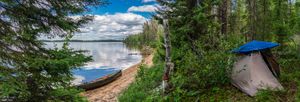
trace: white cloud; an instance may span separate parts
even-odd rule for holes
[[[142,6],[133,6],[131,7],[126,11],[131,12],[155,12],[157,10],[157,6],[155,5],[144,5]]]
[[[151,2],[155,2],[157,0],[144,0],[141,2],[146,3]]]
[[[120,40],[124,39],[127,35],[134,34],[141,32],[143,28],[143,24],[147,19],[144,17],[140,15],[132,13],[118,13],[114,14],[96,15],[93,21],[87,24],[80,28],[79,29],[80,31],[75,33],[72,39],[75,40],[106,40],[111,39]],[[57,37],[52,39],[50,40],[60,40],[62,39]]]

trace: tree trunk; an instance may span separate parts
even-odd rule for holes
[[[173,71],[173,66],[174,66],[172,62],[171,61],[171,45],[169,31],[168,21],[167,19],[163,19],[164,33],[165,53],[166,54],[165,57],[165,67],[163,77],[163,83],[162,81],[163,87],[163,92],[166,94],[170,91],[171,85],[169,81],[170,81],[170,76],[172,69]]]
[[[256,27],[256,20],[257,22],[256,15],[256,0],[248,0],[248,10],[250,15],[248,16],[250,16],[249,19],[250,27],[249,32],[249,36],[251,39],[249,40],[253,40],[256,39],[256,32],[257,34]]]
[[[226,35],[227,35],[228,29],[228,9],[229,5],[230,1],[229,3],[230,0],[222,0],[222,1],[221,5],[219,9],[219,14],[221,15],[219,15],[221,23],[221,34]]]

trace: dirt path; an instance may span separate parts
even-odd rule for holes
[[[102,87],[92,90],[87,91],[82,94],[87,97],[90,102],[115,102],[117,101],[117,97],[120,93],[123,90],[129,86],[129,84],[133,82],[135,78],[135,76],[138,70],[139,65],[142,63],[146,64],[146,65],[150,66],[153,64],[152,61],[153,55],[148,55],[150,56],[145,57],[143,62],[137,64],[130,67],[122,72],[122,76],[117,79],[111,83],[108,84]]]

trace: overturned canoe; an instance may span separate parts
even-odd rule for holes
[[[76,86],[78,86],[78,87],[83,89],[88,90],[94,89],[105,85],[109,83],[110,83],[115,80],[122,75],[122,71],[121,70],[116,72],[105,76],[94,80],[89,82],[84,83]]]

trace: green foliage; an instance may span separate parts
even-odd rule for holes
[[[126,94],[132,94],[142,100],[153,101],[157,101],[157,98],[164,99],[159,101],[202,101],[218,101],[233,102],[231,101],[247,102],[260,101],[258,102],[273,101],[282,101],[286,102],[299,101],[300,94],[299,90],[300,60],[300,53],[299,39],[296,44],[292,39],[299,33],[300,18],[299,20],[299,0],[294,2],[278,0],[228,0],[231,4],[224,6],[222,0],[178,0],[171,2],[167,0],[159,0],[159,3],[172,9],[168,11],[168,9],[159,11],[158,13],[165,16],[169,21],[170,28],[172,49],[171,48],[172,62],[176,65],[171,78],[172,86],[172,91],[163,98],[158,97],[162,93],[143,94],[150,91],[136,94],[139,90],[128,89],[132,91]],[[281,46],[272,50],[281,67],[281,76],[279,80],[285,89],[282,91],[261,90],[255,97],[249,97],[230,84],[230,72],[236,57],[230,51],[252,39],[279,42]],[[156,53],[162,61],[164,57],[164,47],[160,45],[156,48]],[[230,12],[226,15],[222,15],[224,7],[228,7]],[[223,26],[228,26],[228,33],[222,32],[222,28],[227,28]],[[225,17],[228,16],[228,20],[221,20]],[[162,38],[157,42],[162,43]],[[139,87],[136,83],[133,87]],[[147,72],[143,72],[142,75],[147,74]],[[161,19],[157,16],[156,18]]]
[[[124,42],[125,42],[126,46],[130,47],[128,48],[142,49],[146,46],[150,46],[152,48],[156,48],[158,46],[157,43],[160,36],[162,36],[163,31],[161,25],[158,24],[158,21],[157,21],[153,19],[151,21],[144,23],[143,28],[143,32],[134,35],[130,35],[126,38]]]
[[[214,42],[217,44],[212,48],[211,47],[212,45],[205,42],[200,42],[202,41],[197,42],[196,46],[203,51],[201,51],[202,56],[199,59],[192,51],[185,48],[180,49],[173,51],[174,55],[172,56],[173,60],[176,66],[176,70],[172,78],[172,82],[175,87],[174,91],[171,93],[170,97],[175,97],[175,100],[183,101],[184,100],[196,100],[198,95],[204,95],[222,88],[224,86],[230,84],[230,71],[235,60],[235,55],[230,53],[231,49],[232,48],[236,47],[242,43],[241,37],[230,36],[231,39],[222,38],[218,39],[218,42]],[[185,49],[184,53],[179,53],[184,51]],[[210,38],[205,38],[208,39]]]
[[[300,92],[297,90],[299,90],[300,80],[300,69],[299,71],[300,66],[299,61],[300,63],[300,56],[298,52],[300,51],[299,46],[300,45],[291,42],[291,43],[287,45],[283,45],[279,48],[274,51],[275,55],[279,57],[278,59],[277,59],[281,66],[281,72],[282,74],[280,78],[280,81],[285,89],[285,91],[280,94],[269,94],[269,97],[277,97],[273,99],[277,99],[289,101],[295,101],[299,100],[297,94],[298,96]]]
[[[153,60],[154,64],[152,67],[148,67],[144,65],[139,66],[139,69],[140,68],[136,77],[136,81],[129,86],[127,90],[126,90],[118,97],[119,101],[124,102],[129,102],[134,101],[139,102],[146,101],[144,102],[162,101],[160,86],[164,64],[163,62],[164,60],[164,50],[162,34],[163,32],[162,28],[155,19],[150,22],[144,24],[144,29],[142,33],[128,36],[125,40],[125,44],[130,47],[132,48],[136,48],[142,50],[143,53],[149,49],[149,46],[157,50],[153,52],[150,53],[155,53],[154,56]]]
[[[66,39],[71,36],[73,32],[77,31],[77,28],[91,20],[92,20],[92,16],[84,16],[73,18],[69,15],[79,15],[89,10],[88,7],[99,5],[106,4],[106,0],[59,0],[61,1],[53,0],[1,0],[0,3],[0,68],[0,101],[29,101],[33,102],[56,101],[84,101],[79,95],[79,91],[71,86],[70,82],[72,79],[72,73],[69,71],[84,64],[84,63],[92,59],[83,55],[81,51],[75,51],[66,47],[66,46],[62,49],[45,49],[43,43],[37,39],[42,36],[50,38],[54,36],[67,37]]]
[[[155,63],[155,65],[151,67],[150,68],[144,65],[142,65],[138,68],[140,68],[136,77],[136,81],[129,86],[128,89],[121,93],[122,94],[118,97],[119,101],[124,102],[134,102],[132,101],[139,102],[147,102],[160,101],[162,100],[160,95],[161,91],[160,90],[160,85],[162,76],[163,72],[162,74],[164,63],[163,65],[162,61],[158,61],[160,62]],[[157,55],[156,53],[155,59],[157,60]]]
[[[257,102],[277,102],[283,99],[279,98],[281,97],[277,97],[279,96],[284,92],[277,91],[279,92],[266,90],[261,90],[257,93],[256,97],[255,97]]]
[[[55,90],[50,93],[52,95],[53,95],[50,100],[56,102],[63,100],[65,100],[69,102],[88,102],[88,100],[87,99],[83,97],[79,94],[78,93],[82,92],[77,89],[71,88],[59,88]]]
[[[37,54],[38,53],[27,54],[23,54],[24,58],[23,60],[23,64],[15,64],[11,66],[15,66],[11,70],[6,72],[2,72],[0,85],[1,99],[10,98],[14,100],[30,101],[53,100],[53,99],[58,100],[62,99],[63,100],[69,97],[80,97],[73,93],[79,91],[75,91],[75,88],[70,87],[70,82],[73,78],[70,70],[83,65],[83,62],[88,62],[92,58],[84,56],[80,51],[73,51],[69,49],[64,49],[60,50],[56,49],[54,50],[48,50],[47,55]],[[66,93],[63,97],[65,98],[60,98],[56,97],[57,91],[63,91]],[[71,92],[73,94],[67,94]],[[65,90],[61,90],[65,88]]]

